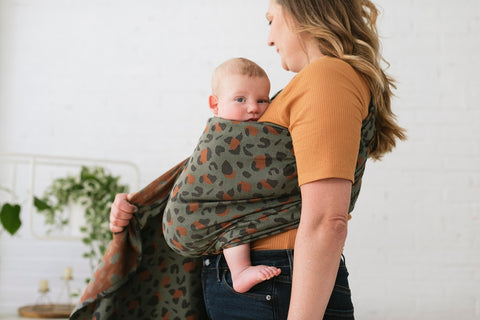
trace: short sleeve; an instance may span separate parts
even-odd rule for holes
[[[368,113],[369,95],[365,82],[360,77],[347,63],[337,59],[322,59],[322,63],[318,63],[314,66],[308,68],[298,76],[295,93],[291,98],[292,99],[289,118],[289,129],[291,133],[297,164],[300,185],[317,180],[329,178],[340,178],[347,179],[353,182],[359,147],[362,122]]]

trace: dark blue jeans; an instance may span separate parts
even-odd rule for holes
[[[293,250],[274,250],[270,251],[251,251],[252,266],[261,264],[275,266],[281,269],[280,275],[257,285],[247,292],[241,294],[234,291],[230,273],[225,260],[222,254],[204,257],[204,266],[202,272],[202,282],[206,307],[210,320],[282,320],[287,319],[290,298],[293,264]],[[334,288],[323,319],[328,320],[350,320],[354,319],[351,297],[348,281],[348,272],[346,268],[344,258],[342,257]]]

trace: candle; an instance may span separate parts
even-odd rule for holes
[[[41,293],[45,293],[49,291],[49,285],[48,280],[40,280],[39,285],[39,290]]]
[[[71,280],[72,278],[72,268],[70,267],[66,267],[63,271],[63,275],[62,279],[65,280]]]

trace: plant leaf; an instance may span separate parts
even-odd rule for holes
[[[37,209],[39,211],[43,211],[51,208],[46,202],[36,197],[34,197],[34,205]]]
[[[0,219],[1,223],[6,230],[12,235],[16,233],[16,232],[20,227],[21,225],[20,214],[21,209],[19,205],[12,205],[8,203],[4,204],[1,211],[0,212]]]
[[[65,227],[66,213],[69,205],[73,203],[79,204],[83,207],[85,224],[79,228],[82,234],[82,240],[89,252],[83,254],[83,257],[89,259],[90,265],[93,272],[96,265],[98,264],[113,236],[109,229],[108,217],[108,213],[117,193],[124,193],[128,191],[128,186],[119,184],[120,178],[113,176],[102,167],[90,167],[82,166],[80,174],[74,176],[68,175],[67,177],[54,179],[52,183],[46,190],[42,198],[35,198],[34,203],[38,213],[43,214],[47,225],[53,225],[60,230]]]

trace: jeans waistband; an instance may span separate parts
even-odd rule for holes
[[[260,250],[258,251],[251,251],[250,255],[252,265],[270,265],[278,267],[287,266],[293,267],[293,250]],[[223,253],[215,255],[209,255],[203,256],[203,263],[204,267],[209,268],[229,268],[224,257]]]
[[[290,277],[293,270],[293,250],[260,250],[256,251],[251,251],[250,255],[251,257],[251,265],[267,265],[276,267],[285,270],[281,272],[286,272],[290,273]],[[203,267],[208,270],[209,269],[216,269],[217,274],[218,278],[222,270],[228,269],[228,266],[224,257],[223,253],[219,253],[221,254],[203,256]]]
[[[278,267],[289,267],[293,270],[293,262],[294,250],[289,249],[287,250],[263,250],[251,251],[250,255],[252,265],[270,265]],[[223,269],[228,268],[228,266],[224,257],[223,253],[215,255],[207,255],[203,256],[203,264],[204,268],[211,269],[219,268]],[[345,258],[342,253],[340,261],[340,267],[345,267]]]

